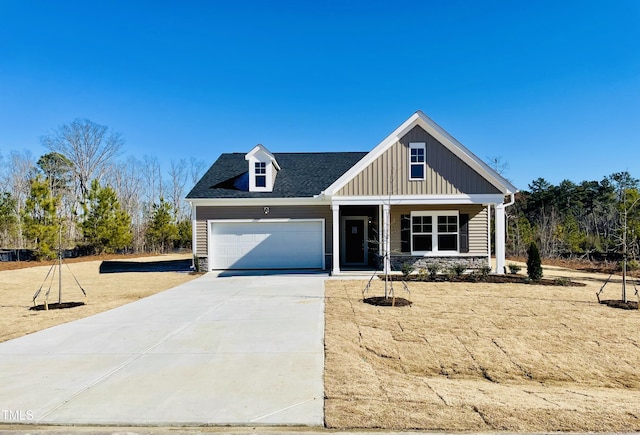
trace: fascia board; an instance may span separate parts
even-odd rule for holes
[[[472,194],[468,195],[419,195],[365,196],[354,197],[342,196],[332,196],[331,203],[335,205],[377,205],[381,204],[398,205],[453,205],[476,204],[502,204],[504,201],[504,195],[500,194]]]
[[[249,160],[253,157],[260,152],[264,153],[270,160],[276,168],[278,170],[280,170],[280,167],[276,160],[274,156],[264,145],[260,144],[258,144],[250,151],[245,155],[245,160]]]
[[[280,198],[266,197],[264,198],[195,198],[187,199],[188,202],[197,207],[200,206],[222,206],[226,207],[241,206],[270,206],[274,205],[284,206],[288,205],[292,206],[313,205],[328,205],[332,202],[327,198],[318,197],[304,198]]]
[[[507,180],[490,167],[466,147],[447,132],[430,118],[422,112],[418,110],[417,114],[421,122],[417,123],[422,127],[448,149],[475,170],[493,185],[505,194],[515,193],[519,190]]]

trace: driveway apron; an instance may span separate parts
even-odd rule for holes
[[[323,425],[323,394],[324,274],[219,277],[214,274],[208,274],[175,288],[115,309],[0,344],[0,423],[166,425]]]

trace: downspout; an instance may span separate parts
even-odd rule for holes
[[[511,198],[509,202],[505,204],[504,205],[505,208],[510,206],[514,204],[515,202],[515,193],[511,193],[510,196]]]
[[[515,202],[515,194],[511,193],[509,202],[505,203],[503,198],[503,202],[495,205],[495,253],[496,265],[495,274],[504,274],[506,267],[506,236],[507,232],[506,225],[506,216],[505,209]]]
[[[192,270],[198,270],[197,264],[196,266],[196,261],[200,262],[196,255],[197,251],[196,241],[197,239],[197,231],[196,208],[194,203],[190,201],[191,209],[192,231]]]

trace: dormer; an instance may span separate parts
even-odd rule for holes
[[[245,155],[245,158],[248,162],[249,168],[248,172],[249,176],[249,191],[254,192],[272,192],[277,172],[280,168],[274,156],[261,144],[257,144],[250,152]]]

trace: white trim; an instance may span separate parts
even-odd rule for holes
[[[342,264],[346,266],[364,266],[368,264],[368,216],[342,216],[340,220],[340,241],[340,251],[341,255],[344,260]],[[364,242],[363,251],[363,258],[361,262],[349,263],[346,262],[346,220],[351,220],[360,221],[364,222],[363,229]]]
[[[517,188],[495,171],[449,134],[421,111],[417,111],[349,170],[324,191],[326,195],[333,195],[381,155],[390,147],[401,139],[409,130],[418,125],[477,172],[503,194],[517,193]]]
[[[332,216],[332,275],[336,275],[340,273],[340,244],[339,240],[340,228],[340,224],[339,215],[340,209],[339,205],[335,205],[331,204]]]
[[[463,195],[421,195],[361,196],[354,197],[346,196],[335,196],[331,198],[333,204],[348,205],[377,205],[383,203],[394,205],[463,205],[476,204],[499,203],[505,200],[503,194],[465,194]]]
[[[249,206],[271,206],[282,205],[301,206],[305,205],[314,206],[331,205],[330,198],[310,197],[292,198],[270,197],[261,197],[259,198],[193,198],[187,199],[187,201],[198,206],[228,206],[232,207]]]
[[[265,219],[262,218],[258,219],[207,219],[207,241],[208,271],[213,271],[213,250],[211,224],[216,223],[275,223],[298,222],[317,222],[321,223],[322,251],[322,269],[326,269],[326,245],[325,222],[325,218],[306,218],[302,219],[284,218]]]
[[[506,225],[505,204],[500,204],[495,206],[495,251],[496,267],[495,274],[505,274],[505,245]]]
[[[192,233],[192,257],[194,262],[198,261],[197,254],[197,215],[196,217],[197,207],[193,204],[191,204],[191,211]],[[194,263],[194,270],[196,269],[196,265]]]
[[[249,153],[244,158],[248,161],[249,183],[249,192],[273,192],[274,176],[274,172],[278,166],[272,154],[261,145],[258,145]],[[256,181],[256,177],[259,175],[265,177],[265,186],[257,186]],[[264,164],[264,173],[256,174],[256,164]]]
[[[427,257],[432,256],[458,256],[460,253],[460,223],[459,210],[435,210],[433,211],[411,211],[410,243],[411,255],[419,255]],[[430,233],[432,236],[432,251],[415,251],[413,248],[413,216],[432,216],[432,232]],[[440,216],[456,216],[457,220],[457,229],[456,233],[457,237],[457,250],[438,250],[438,242],[437,238],[439,234],[437,228],[438,224],[437,219]],[[451,233],[442,233],[445,234],[453,234]]]
[[[384,274],[388,275],[391,270],[391,265],[390,258],[391,254],[390,245],[391,217],[390,219],[390,204],[382,204],[383,214],[383,228],[382,232],[383,254],[383,266]]]
[[[487,247],[488,267],[492,269],[491,256],[491,204],[487,204],[487,235],[486,233],[487,241]]]
[[[426,142],[410,142],[409,145],[408,165],[409,171],[409,181],[424,181],[426,178]],[[423,162],[412,162],[411,149],[423,149]],[[412,166],[416,166],[421,164],[422,168],[422,177],[412,177]]]
[[[410,195],[348,196],[281,198],[268,197],[260,198],[188,198],[187,202],[199,206],[266,206],[283,205],[300,206],[304,205],[317,206],[336,204],[341,205],[379,205],[383,203],[389,203],[393,205],[409,204],[424,205],[453,205],[486,204],[499,204],[505,200],[502,194],[460,194],[458,195]]]
[[[261,152],[268,157],[271,163],[273,163],[277,170],[280,170],[280,167],[276,160],[274,156],[264,145],[260,144],[258,144],[250,151],[245,155],[245,160],[249,160],[253,157],[259,152]]]
[[[260,218],[254,219],[248,218],[244,219],[210,219],[206,221],[209,223],[251,223],[253,222],[258,223],[262,222],[267,223],[275,223],[298,222],[305,222],[320,221],[324,222],[325,218],[302,218],[298,219],[294,218]]]

